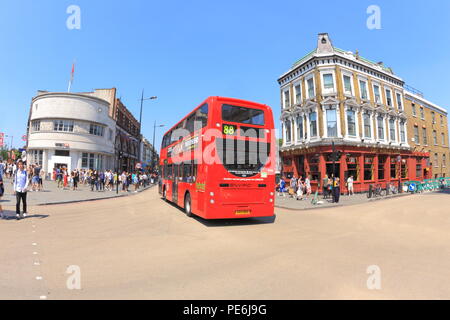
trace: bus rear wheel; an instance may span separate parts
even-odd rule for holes
[[[193,215],[192,213],[191,198],[189,193],[187,193],[185,197],[184,207],[186,215],[189,217],[192,217]]]

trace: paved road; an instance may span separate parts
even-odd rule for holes
[[[450,220],[449,216],[450,194],[426,194],[415,197],[398,198],[359,205],[308,211],[294,211],[278,209],[275,222],[265,219],[208,222],[198,219],[189,219],[178,209],[159,199],[156,189],[150,189],[135,196],[91,202],[31,208],[32,216],[22,221],[0,220],[0,299],[191,299],[409,299],[450,299]],[[367,290],[367,267],[377,264],[381,271],[381,290]],[[81,271],[81,290],[67,290],[67,268],[72,265],[79,266]]]

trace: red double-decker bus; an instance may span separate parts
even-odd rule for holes
[[[219,97],[209,97],[167,132],[163,138],[160,156],[161,178],[159,184],[159,192],[166,201],[172,202],[183,208],[188,216],[196,215],[206,219],[215,219],[265,217],[274,215],[275,169],[275,138],[273,114],[269,106],[239,99]]]

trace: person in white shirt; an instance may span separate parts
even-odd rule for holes
[[[349,176],[347,180],[347,184],[348,194],[349,196],[354,194],[353,184],[354,180],[353,181],[353,176]]]
[[[16,197],[16,219],[18,220],[27,216],[27,200],[26,202],[27,195],[27,191],[29,182],[27,170],[25,169],[23,161],[19,159],[18,164],[18,168],[14,175],[13,187]],[[20,204],[21,200],[23,203],[23,213],[24,214],[20,215]]]

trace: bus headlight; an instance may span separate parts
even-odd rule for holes
[[[269,194],[272,196],[274,196],[274,193],[272,192]]]
[[[214,204],[215,202],[212,198],[210,201],[211,204]]]
[[[213,197],[214,197],[214,192],[210,192],[210,196]]]
[[[271,204],[273,201],[273,199],[270,199]]]

